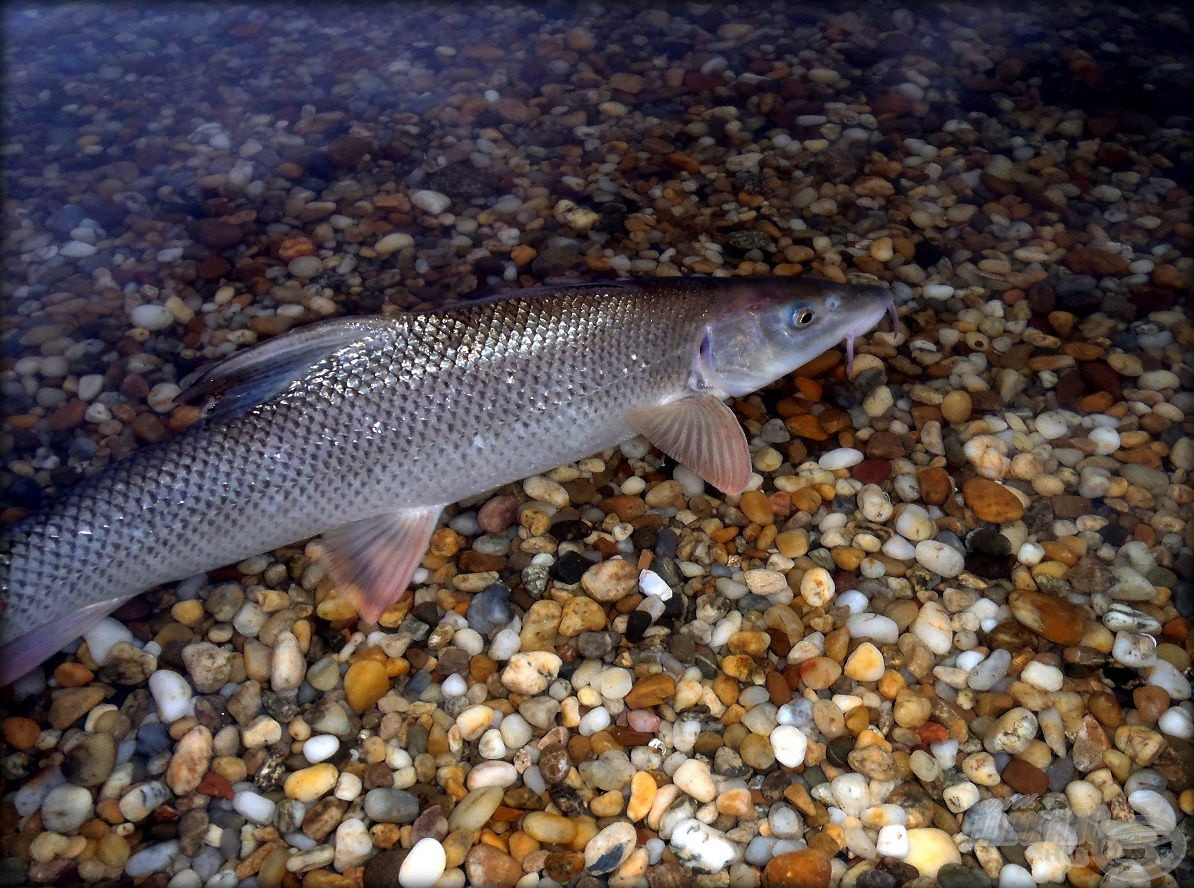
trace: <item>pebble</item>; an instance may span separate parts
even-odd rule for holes
[[[46,829],[67,835],[75,833],[92,813],[92,794],[82,787],[68,784],[55,787],[47,793],[40,807],[42,822]]]
[[[398,884],[403,888],[433,888],[444,874],[447,862],[445,849],[438,839],[431,837],[424,837],[415,843],[401,864],[398,874]]]
[[[926,602],[921,608],[910,628],[912,633],[923,642],[930,651],[939,655],[944,655],[950,651],[954,639],[949,615],[937,602]]]
[[[961,864],[961,855],[949,833],[937,828],[925,827],[907,830],[908,852],[902,860],[916,868],[920,875],[929,879],[935,879],[940,869],[947,864]]]
[[[883,655],[875,645],[869,642],[864,642],[851,653],[843,668],[844,674],[853,680],[861,682],[871,682],[878,681],[882,676],[886,668]]]
[[[128,877],[136,879],[148,876],[153,873],[167,871],[171,863],[178,855],[179,845],[178,841],[166,841],[148,847],[130,856],[125,864],[124,872]]]
[[[584,868],[590,875],[597,876],[605,875],[613,872],[627,859],[634,850],[637,840],[635,829],[630,823],[620,821],[611,824],[593,835],[585,845],[584,852]]]
[[[843,447],[828,451],[821,456],[819,462],[822,468],[831,471],[850,468],[861,463],[865,455],[855,448]]]
[[[345,872],[363,862],[373,850],[373,843],[370,834],[363,821],[358,818],[348,818],[340,823],[335,832],[333,865],[339,872]]]
[[[129,822],[137,823],[145,819],[162,804],[170,798],[170,792],[164,784],[158,781],[149,781],[134,786],[121,797],[118,807],[122,817]]]
[[[833,869],[829,857],[822,851],[811,848],[776,855],[767,862],[762,875],[762,888],[828,888],[831,882]]]
[[[320,763],[293,772],[285,779],[284,790],[287,798],[306,803],[311,803],[332,789],[340,776],[335,766],[327,763]]]
[[[819,567],[813,567],[806,571],[800,579],[800,595],[810,607],[823,607],[833,599],[835,592],[835,585],[831,574],[826,569]],[[786,589],[786,581],[784,585]]]
[[[413,191],[410,195],[411,203],[416,207],[432,215],[438,215],[443,213],[451,206],[451,199],[445,194],[433,190],[421,189]]]
[[[600,562],[585,571],[581,578],[581,584],[586,594],[598,602],[609,603],[618,601],[635,591],[638,586],[638,570],[632,562],[619,558]]]
[[[192,702],[192,688],[185,678],[173,671],[162,669],[154,673],[149,679],[148,685],[155,702],[159,718],[167,724],[175,721],[190,713]]]
[[[154,332],[164,330],[174,324],[174,316],[166,306],[148,303],[135,306],[130,313],[130,319],[135,326]]]
[[[789,767],[796,767],[803,763],[808,746],[808,738],[800,729],[794,726],[781,724],[771,731],[769,738],[775,758],[780,764]]]
[[[325,761],[335,755],[339,748],[340,742],[336,736],[328,734],[317,734],[303,742],[302,753],[309,763],[315,764]]]
[[[200,724],[191,729],[179,740],[166,771],[165,777],[167,785],[176,796],[184,796],[197,788],[209,767],[214,750],[212,732],[205,726]]]
[[[985,478],[978,477],[969,479],[963,483],[962,490],[967,506],[972,509],[979,520],[1000,524],[1009,524],[1019,520],[1024,515],[1024,506],[1019,497],[1005,486]]]
[[[359,660],[349,667],[344,677],[344,687],[346,703],[356,712],[361,712],[373,706],[390,689],[390,681],[384,665],[374,660]]]
[[[704,803],[713,801],[717,794],[716,786],[708,763],[697,759],[689,759],[682,764],[673,775],[672,779],[674,784],[684,792],[698,801]]]
[[[546,651],[527,651],[513,654],[501,674],[502,684],[509,690],[517,694],[532,695],[542,693],[557,676],[562,664],[561,658],[556,654]]]
[[[680,821],[673,827],[669,845],[680,861],[698,872],[715,873],[723,871],[737,857],[737,852],[733,844],[719,831],[693,818],[689,818]]]

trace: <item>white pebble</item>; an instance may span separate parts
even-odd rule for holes
[[[577,728],[578,732],[584,736],[591,736],[611,725],[612,719],[609,711],[599,706],[589,711],[581,718]]]
[[[899,824],[891,824],[880,828],[876,844],[876,850],[880,855],[900,859],[908,855],[909,844],[906,826]]]
[[[1120,632],[1116,634],[1112,650],[1112,657],[1121,664],[1130,668],[1143,668],[1157,663],[1156,650],[1156,641],[1152,636],[1127,632]]]
[[[1044,556],[1044,550],[1039,544],[1029,541],[1021,545],[1017,552],[1017,560],[1022,564],[1028,566],[1032,566],[1040,563]]]
[[[839,775],[830,782],[830,789],[837,804],[848,816],[859,817],[869,804],[868,778],[861,774],[851,772]]]
[[[272,663],[271,686],[275,693],[283,697],[294,697],[302,683],[306,670],[306,663],[297,638],[292,632],[282,632],[278,638],[273,650]]]
[[[335,832],[334,844],[335,850],[333,866],[342,872],[363,862],[373,850],[373,843],[369,833],[362,820],[356,817],[347,819],[340,823]]]
[[[998,888],[1036,888],[1037,883],[1032,874],[1029,870],[1017,864],[1007,863],[1001,868],[998,883]]]
[[[1007,675],[1012,659],[1011,652],[1003,648],[996,648],[981,662],[970,668],[967,683],[972,690],[987,691]]]
[[[166,329],[174,323],[174,318],[170,310],[161,305],[149,303],[135,306],[130,313],[130,319],[134,325],[152,332]]]
[[[894,508],[887,493],[880,486],[873,484],[867,484],[860,489],[857,495],[857,500],[860,510],[868,521],[876,523],[884,523],[891,518]]]
[[[777,761],[781,764],[788,767],[796,767],[803,763],[807,749],[808,739],[800,729],[793,726],[780,724],[770,733],[769,738],[773,752]]]
[[[446,194],[431,190],[423,189],[414,191],[410,195],[411,202],[420,209],[432,215],[438,215],[446,211],[452,202]]]
[[[388,234],[377,241],[374,246],[374,250],[379,257],[385,258],[402,249],[414,246],[414,238],[406,232],[395,231]]]
[[[648,569],[640,571],[639,580],[639,586],[645,595],[657,597],[664,601],[669,600],[673,594],[670,586],[656,573]]]
[[[881,644],[894,644],[898,639],[899,633],[898,624],[890,618],[882,615],[870,613],[856,613],[847,618],[846,625],[851,637],[859,639],[866,639]],[[839,602],[844,599],[844,595],[839,598]]]
[[[256,823],[265,824],[272,819],[275,808],[275,802],[250,790],[242,790],[235,794],[233,800],[233,806],[236,811],[247,819]]]
[[[948,809],[955,814],[965,812],[980,801],[980,791],[974,783],[969,781],[962,781],[948,786],[943,790],[942,797]]]
[[[133,642],[133,635],[127,627],[111,617],[106,617],[82,635],[93,659],[101,666],[106,663],[113,646],[120,641]]]
[[[1147,672],[1147,684],[1162,688],[1172,700],[1191,700],[1191,682],[1185,675],[1169,662],[1158,658],[1155,663]]]
[[[864,454],[855,448],[845,447],[840,447],[829,451],[822,455],[818,461],[821,467],[829,471],[853,467],[863,460]]]
[[[707,803],[713,801],[717,794],[716,786],[710,768],[709,763],[698,759],[688,759],[675,772],[672,779],[674,784],[683,792],[700,802]]]
[[[1064,679],[1062,671],[1057,667],[1033,660],[1022,669],[1021,679],[1047,692],[1056,692],[1061,690]]]
[[[302,749],[304,757],[313,764],[324,761],[335,755],[339,748],[339,738],[329,734],[316,734],[304,742]]]
[[[41,816],[45,829],[66,835],[73,834],[90,816],[92,809],[92,794],[84,787],[67,784],[52,788],[46,795],[41,805]]]
[[[916,545],[915,556],[917,561],[928,570],[943,577],[950,578],[958,576],[965,568],[965,562],[963,554],[956,549],[936,540],[923,540]]]
[[[1163,734],[1184,739],[1190,739],[1194,734],[1194,717],[1188,709],[1183,707],[1172,707],[1160,715],[1157,724],[1159,729]]]
[[[1098,427],[1089,433],[1089,439],[1095,446],[1095,453],[1099,455],[1107,455],[1113,453],[1119,449],[1121,444],[1120,436],[1116,430],[1108,427]]]
[[[156,872],[167,871],[178,855],[179,843],[175,840],[170,840],[139,851],[129,857],[125,864],[124,873],[131,878],[144,877]]]
[[[895,529],[902,537],[914,543],[929,539],[936,531],[936,524],[923,507],[913,504],[907,504],[902,507],[895,521]]]
[[[148,686],[156,704],[159,717],[161,721],[168,724],[190,713],[192,708],[192,688],[185,678],[178,673],[168,670],[159,670],[149,677]]]
[[[475,765],[469,773],[466,781],[469,791],[485,787],[495,786],[505,788],[513,785],[518,779],[518,773],[513,765],[504,761],[487,761]]]
[[[96,253],[96,247],[83,241],[73,240],[63,245],[59,251],[60,255],[69,258],[83,258],[91,256]]]
[[[721,872],[733,861],[737,853],[733,844],[719,831],[693,818],[685,818],[674,825],[670,840],[670,844],[677,857],[686,865],[701,872],[710,873]]]
[[[446,867],[446,853],[441,842],[432,837],[424,837],[414,844],[401,865],[398,874],[398,882],[401,888],[433,888],[443,874]]]
[[[948,653],[952,645],[953,635],[949,616],[940,604],[931,601],[924,603],[909,630],[918,638],[934,653],[941,655]]]

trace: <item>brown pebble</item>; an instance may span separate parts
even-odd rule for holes
[[[957,389],[946,394],[941,403],[940,408],[943,418],[952,424],[960,424],[967,421],[971,414],[973,404],[970,394],[963,389]]]
[[[877,457],[865,459],[854,467],[853,476],[860,482],[866,484],[880,484],[891,476],[892,466],[890,459]]]
[[[32,747],[37,741],[42,731],[34,720],[21,716],[12,716],[4,719],[0,726],[0,731],[6,744],[17,750],[23,751]]]
[[[389,690],[390,682],[384,665],[374,660],[361,660],[352,664],[345,675],[344,681],[345,699],[355,711],[361,712],[373,705]]]
[[[242,229],[239,225],[219,219],[204,219],[197,224],[196,237],[201,243],[218,250],[225,250],[230,249],[240,244],[244,236]]]
[[[762,880],[763,888],[826,888],[830,883],[832,872],[829,856],[822,851],[810,848],[779,855],[769,861],[763,871]]]
[[[664,673],[660,673],[641,678],[634,684],[624,700],[626,707],[632,709],[638,709],[656,706],[673,697],[676,691],[676,683],[674,678]]]
[[[1169,695],[1161,688],[1154,685],[1143,685],[1133,690],[1132,697],[1140,720],[1146,724],[1154,724],[1160,716],[1170,705]]]
[[[104,686],[92,684],[84,687],[62,689],[54,693],[49,712],[50,727],[60,730],[67,728],[83,716],[106,697],[110,689]]]
[[[503,532],[513,524],[516,518],[519,503],[518,498],[512,495],[500,495],[490,499],[480,508],[477,518],[479,526],[487,533],[494,534]]]
[[[953,483],[951,477],[944,469],[937,467],[927,467],[918,470],[917,477],[920,485],[922,498],[925,503],[931,505],[943,505],[953,489]]]
[[[974,477],[965,481],[962,486],[963,496],[967,505],[981,521],[1002,524],[1012,523],[1019,520],[1024,514],[1024,507],[1018,496],[1011,490],[995,481],[986,478]]]
[[[1013,758],[1004,769],[1002,777],[1005,784],[1017,792],[1034,795],[1042,795],[1047,792],[1049,783],[1047,775],[1039,768],[1023,759]]]
[[[523,875],[522,867],[514,858],[498,849],[486,844],[477,844],[471,848],[466,857],[464,867],[468,884],[476,888],[512,888]]]
[[[1030,590],[1020,590],[1011,593],[1008,598],[1008,604],[1016,620],[1036,634],[1058,644],[1075,645],[1081,640],[1086,630],[1088,619],[1085,609],[1061,599],[1044,593]]]
[[[757,524],[763,525],[772,523],[775,518],[774,512],[769,498],[760,490],[750,490],[743,493],[740,499],[739,507],[749,520]]]

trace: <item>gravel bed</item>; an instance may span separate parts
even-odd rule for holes
[[[1190,630],[1194,599],[1194,324],[1191,319],[1191,32],[1182,5],[827,5],[481,5],[5,5],[4,315],[0,323],[0,522],[14,521],[81,477],[195,421],[194,408],[174,406],[179,380],[196,367],[302,324],[348,313],[390,313],[544,281],[625,276],[776,274],[891,283],[900,300],[900,328],[862,341],[851,374],[839,349],[734,407],[748,433],[756,475],[741,497],[723,498],[639,440],[450,508],[423,562],[423,582],[367,633],[324,575],[316,539],[145,594],[0,697],[0,885],[543,888],[554,886],[841,888],[1189,885],[1194,816]]]

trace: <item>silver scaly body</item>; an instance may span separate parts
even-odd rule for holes
[[[399,318],[348,319],[300,331],[215,367],[197,389],[220,396],[210,417],[175,438],[141,451],[69,490],[45,509],[0,533],[0,684],[22,675],[137,593],[337,528],[351,528],[331,542],[346,554],[333,576],[361,586],[362,613],[373,619],[404,591],[442,506],[615,445],[640,430],[652,438],[650,411],[689,396],[698,403],[739,393],[744,384],[716,385],[718,330],[762,284],[742,279],[677,279],[546,288]],[[809,338],[810,349],[784,362],[784,373],[840,340],[869,330],[890,301],[884,290],[842,287],[867,291],[845,328]],[[826,283],[777,279],[806,301],[823,294]],[[377,553],[389,544],[409,550],[396,568]],[[368,605],[375,585],[387,587]],[[770,368],[747,391],[769,380]]]

